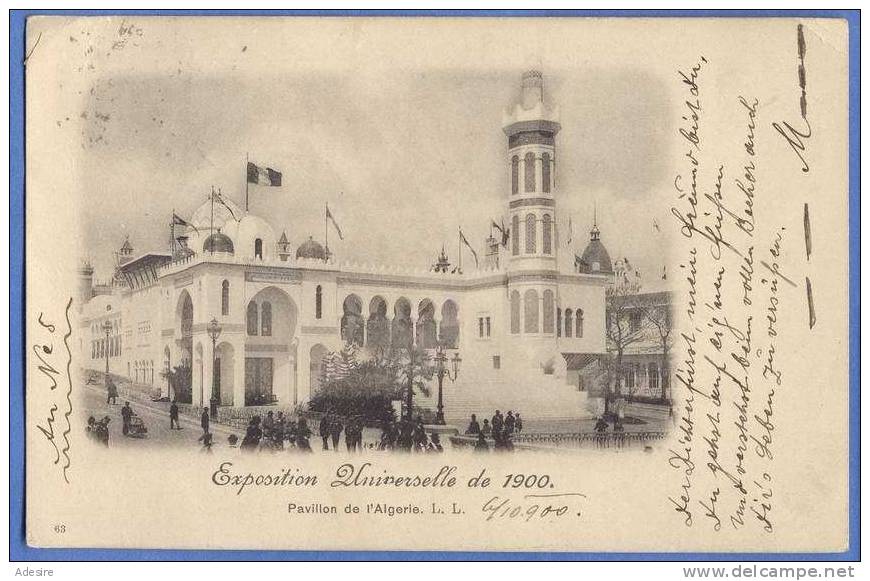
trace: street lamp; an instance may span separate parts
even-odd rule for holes
[[[450,360],[452,364],[452,373],[447,367],[448,358],[443,344],[439,344],[434,357],[435,365],[435,373],[438,380],[438,402],[435,423],[443,426],[445,422],[443,411],[443,381],[444,377],[448,377],[454,383],[458,376],[461,359],[457,351]]]
[[[108,395],[110,382],[109,375],[110,371],[109,362],[110,351],[109,347],[110,337],[113,327],[111,321],[107,320],[103,323],[102,327],[106,335],[106,340],[104,348],[106,358],[105,379],[105,385]]]
[[[212,355],[212,394],[210,402],[210,417],[215,418],[217,415],[217,409],[219,401],[219,397],[217,381],[216,364],[216,342],[222,331],[222,329],[216,318],[213,318],[208,325],[208,333],[212,341],[213,346]]]

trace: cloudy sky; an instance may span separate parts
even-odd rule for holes
[[[267,218],[279,234],[284,229],[293,243],[324,236],[324,204],[328,201],[346,237],[342,243],[330,231],[330,245],[340,259],[428,266],[443,242],[455,259],[458,227],[481,249],[491,220],[505,217],[509,188],[505,137],[501,128],[504,109],[518,99],[521,73],[532,66],[544,70],[546,102],[560,107],[562,130],[557,140],[557,199],[561,237],[564,243],[571,216],[578,253],[583,250],[596,204],[603,240],[614,258],[627,255],[644,272],[662,272],[664,244],[652,225],[668,220],[660,197],[669,193],[671,178],[660,157],[673,140],[666,78],[604,38],[584,40],[563,24],[537,21],[540,31],[508,21],[500,26],[438,22],[433,28],[388,22],[249,20],[219,21],[104,19],[66,22],[43,41],[70,55],[57,74],[60,96],[69,111],[54,121],[65,136],[77,145],[76,179],[83,201],[84,251],[103,278],[111,271],[112,253],[128,234],[137,252],[166,251],[171,212],[187,217],[206,199],[212,185],[243,205],[245,186],[244,157],[284,172],[282,188],[250,187],[251,211]],[[622,58],[620,66],[603,66],[594,55],[610,51],[608,58]]]

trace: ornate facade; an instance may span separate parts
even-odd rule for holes
[[[445,382],[445,413],[449,419],[461,419],[471,412],[488,413],[495,409],[520,409],[525,417],[579,417],[588,415],[587,396],[572,364],[588,355],[605,354],[605,290],[613,275],[596,226],[584,257],[600,257],[589,265],[559,244],[556,229],[558,196],[556,142],[560,128],[557,111],[544,104],[542,74],[532,70],[523,76],[521,99],[504,116],[510,191],[505,193],[502,213],[507,215],[511,233],[505,246],[490,239],[480,268],[416,270],[345,263],[307,235],[294,252],[285,230],[279,238],[267,220],[246,212],[228,200],[199,207],[187,221],[191,226],[169,253],[148,253],[134,258],[132,246],[118,265],[113,293],[94,295],[91,270],[82,270],[82,328],[91,332],[80,348],[88,367],[102,370],[108,350],[111,370],[174,397],[160,371],[182,365],[192,368],[191,404],[207,405],[214,385],[221,405],[303,404],[317,388],[322,358],[351,340],[366,349],[393,343],[432,349],[439,343],[462,354],[463,366],[456,383]],[[222,328],[213,353],[208,328],[214,318]],[[102,323],[108,318],[118,328],[107,337]]]

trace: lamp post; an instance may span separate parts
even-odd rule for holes
[[[210,401],[210,417],[214,419],[217,415],[217,409],[219,401],[219,397],[217,381],[216,364],[216,342],[222,331],[222,329],[216,318],[213,318],[208,325],[208,333],[212,341],[213,348],[212,353],[212,395]]]
[[[438,402],[435,423],[443,426],[445,422],[443,411],[443,381],[446,376],[452,381],[450,382],[455,382],[458,376],[461,359],[458,352],[449,360],[452,364],[452,373],[447,367],[448,358],[443,344],[439,344],[434,357],[435,365],[435,373],[438,380]]]
[[[106,341],[104,347],[105,354],[106,358],[105,379],[105,385],[108,394],[109,388],[109,381],[110,383],[109,374],[110,373],[109,360],[110,353],[109,346],[110,336],[113,329],[112,323],[108,320],[103,323],[102,327],[106,335]]]

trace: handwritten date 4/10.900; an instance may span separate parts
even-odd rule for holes
[[[550,494],[525,494],[520,501],[496,495],[490,498],[484,503],[481,509],[486,516],[486,522],[492,521],[515,520],[529,522],[533,520],[537,522],[554,520],[560,517],[582,517],[581,503],[585,501],[586,495],[579,493],[552,493]]]

